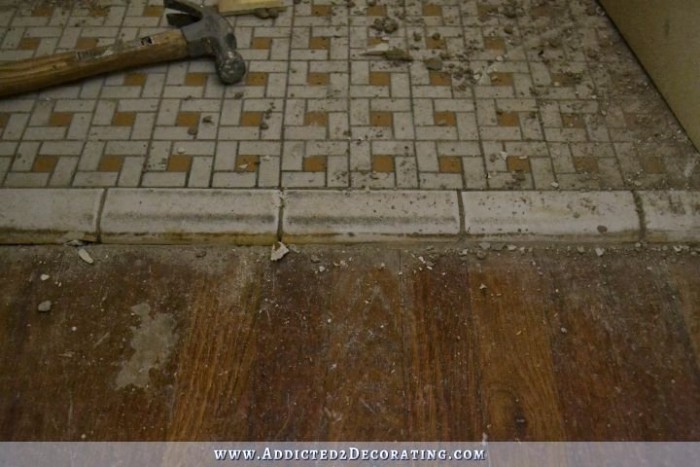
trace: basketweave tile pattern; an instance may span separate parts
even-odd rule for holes
[[[5,187],[234,187],[504,190],[700,188],[700,156],[595,0],[305,0],[288,2],[277,18],[261,19],[251,15],[230,18],[249,71],[241,84],[225,87],[218,82],[212,60],[201,59],[135,69],[0,101],[0,184]],[[166,30],[165,12],[159,0],[9,1],[0,4],[0,61],[9,61],[136,38]],[[366,53],[383,44],[409,52],[414,61],[397,61]],[[382,26],[385,17],[395,19],[395,31]]]

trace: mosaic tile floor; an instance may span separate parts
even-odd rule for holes
[[[303,0],[271,19],[243,16],[230,18],[249,71],[242,84],[225,87],[218,82],[211,59],[200,59],[131,70],[15,98],[0,100],[0,185],[6,187],[236,187],[504,190],[700,189],[700,156],[601,8],[594,0],[355,0],[351,1]],[[153,0],[0,1],[0,61],[9,61],[138,38],[167,28],[161,1]],[[370,53],[386,44],[408,52],[414,61],[393,61]],[[388,34],[380,24],[386,16],[394,19],[398,28]]]

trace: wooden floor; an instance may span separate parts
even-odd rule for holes
[[[563,249],[489,253],[485,259],[457,254],[458,249],[306,248],[272,264],[267,249],[124,247],[88,247],[96,263],[92,267],[78,258],[77,250],[67,247],[0,248],[0,440],[463,440],[633,440],[700,440],[700,257],[684,252],[606,252],[603,257]],[[53,301],[49,313],[36,311],[43,300]]]

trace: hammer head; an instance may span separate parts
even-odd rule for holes
[[[195,4],[187,0],[164,0],[165,8],[174,9],[183,13],[167,14],[169,24],[179,27],[188,44],[189,53],[192,58],[207,55],[214,55],[217,73],[221,81],[226,84],[235,84],[242,79],[246,71],[245,62],[236,49],[237,43],[232,26],[214,8]]]

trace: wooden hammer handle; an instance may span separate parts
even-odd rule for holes
[[[80,51],[67,52],[0,65],[0,97],[4,97],[34,91],[104,73],[127,69],[133,67],[147,65],[184,58],[189,55],[187,43],[180,30],[171,30],[166,32],[126,42]]]

